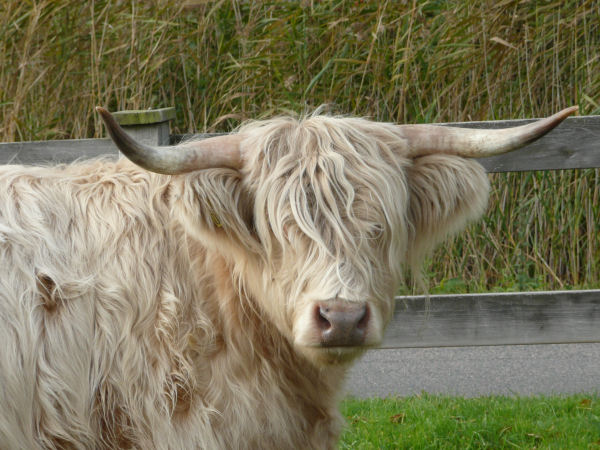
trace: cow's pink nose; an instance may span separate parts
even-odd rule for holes
[[[369,309],[365,303],[360,303],[336,300],[332,300],[318,303],[315,309],[315,314],[320,336],[321,345],[327,347],[350,346],[359,346],[363,344],[365,340],[366,330],[369,317]]]

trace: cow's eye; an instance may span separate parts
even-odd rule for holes
[[[372,224],[370,228],[369,236],[374,239],[380,238],[382,236],[384,229],[382,225],[380,224]]]

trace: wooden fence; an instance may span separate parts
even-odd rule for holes
[[[466,294],[456,295],[408,296],[398,297],[394,318],[387,331],[382,348],[426,347],[530,344],[600,342],[600,290],[571,291]],[[569,118],[549,134],[516,152],[479,160],[488,172],[497,172],[591,168],[600,168],[600,116],[580,116]],[[0,143],[0,164],[55,164],[101,156],[118,157],[118,151],[109,139],[85,139],[76,140]],[[117,119],[126,130],[136,138],[150,144],[161,145],[177,142],[182,136],[169,135],[169,121],[174,118],[174,108],[167,108],[159,110],[116,113]],[[525,124],[533,120],[512,120],[447,124],[455,126],[475,128],[503,128]]]

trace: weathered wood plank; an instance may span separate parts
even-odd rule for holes
[[[111,156],[116,158],[119,152],[110,139],[100,139],[61,140],[49,141],[20,142],[12,143],[0,143],[0,164],[26,164],[30,165],[68,163],[80,159],[88,159],[100,156]]]
[[[600,116],[580,116],[567,118],[563,123],[543,137],[517,151],[493,157],[478,159],[488,172],[497,172],[594,168],[600,167]],[[526,120],[510,120],[443,124],[450,126],[455,126],[467,128],[494,129],[523,125],[535,121],[528,119]]]
[[[170,138],[170,127],[169,122],[176,118],[175,107],[164,108],[151,110],[131,110],[114,112],[113,115],[116,120],[124,129],[129,134],[136,140],[145,144],[154,146],[159,145],[168,145]]]
[[[546,136],[516,152],[489,158],[483,158],[479,160],[489,172],[525,171],[530,170],[550,170],[600,167],[600,116],[583,116],[569,118]],[[92,158],[104,154],[116,154],[116,150],[107,139],[86,139],[82,140],[42,141],[13,143],[0,143],[0,164],[14,163],[31,164],[69,162],[78,159]],[[472,122],[445,124],[455,126],[477,128],[504,128],[528,123],[533,120],[511,120],[505,121]],[[185,135],[186,139],[191,137],[200,138],[211,136],[216,134],[199,134],[197,135]],[[180,141],[183,136],[171,135],[171,144]],[[160,141],[166,143],[166,138]]]
[[[433,347],[563,343],[600,342],[600,290],[581,291],[528,292],[514,293],[497,293],[431,296],[428,304],[425,296],[397,297],[395,315],[387,330],[382,348]]]
[[[121,126],[142,125],[148,125],[165,122],[168,122],[176,118],[176,111],[174,107],[169,107],[165,108],[144,110],[134,110],[118,111],[112,113],[115,119]]]

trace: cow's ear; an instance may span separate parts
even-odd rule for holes
[[[447,155],[433,154],[415,159],[408,170],[409,199],[408,216],[411,226],[407,259],[414,274],[418,274],[424,258],[445,238],[461,230],[471,221],[480,217],[485,210],[489,194],[489,180],[482,166],[473,160]]]
[[[218,246],[222,246],[225,242],[229,244],[234,243],[252,247],[256,242],[253,223],[253,200],[252,196],[245,187],[239,171],[225,168],[198,171],[183,177],[181,192],[177,201],[179,205],[178,210],[182,213],[184,224],[189,232],[199,236],[203,241],[207,237]]]

